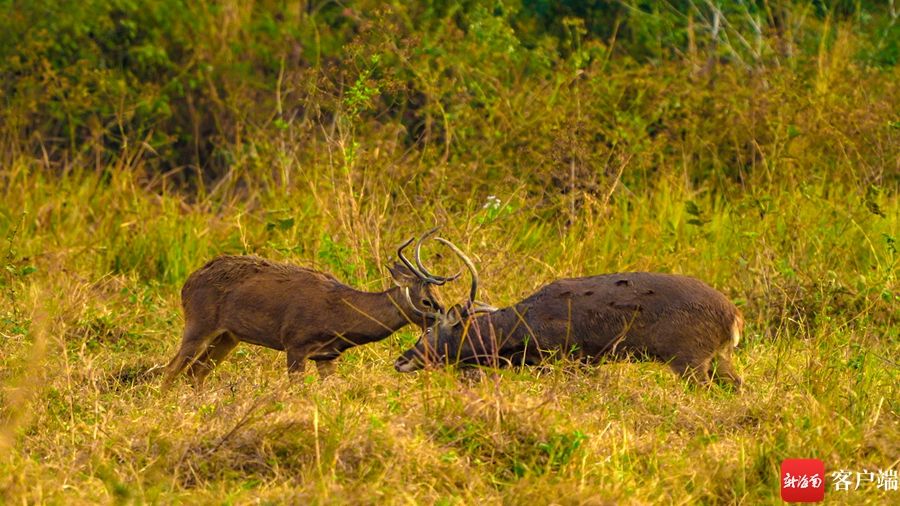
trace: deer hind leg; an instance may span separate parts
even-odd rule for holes
[[[207,376],[215,367],[219,363],[224,360],[233,349],[239,344],[239,340],[232,334],[227,331],[213,338],[207,347],[193,363],[188,368],[187,375],[193,379],[195,387],[200,387]]]
[[[173,359],[167,364],[165,378],[163,384],[163,388],[168,388],[174,380],[176,376],[194,361],[196,357],[206,350],[208,344],[223,332],[220,330],[210,332],[208,329],[195,325],[186,324],[180,348]]]

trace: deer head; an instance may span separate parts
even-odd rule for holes
[[[398,248],[397,253],[400,262],[388,268],[395,284],[401,289],[403,296],[398,302],[403,311],[419,317],[429,324],[433,323],[444,312],[444,308],[432,289],[433,286],[441,286],[448,282],[457,279],[462,273],[447,277],[433,274],[423,266],[420,256],[422,243],[437,231],[439,227],[435,227],[422,235],[416,243],[414,253],[415,266],[404,254],[404,250],[411,245],[415,238],[411,238],[406,241]]]
[[[414,347],[406,351],[395,363],[395,369],[400,372],[409,372],[420,369],[429,364],[451,359],[464,361],[468,358],[483,354],[486,350],[477,349],[485,346],[472,345],[472,340],[463,339],[471,316],[479,313],[492,312],[498,309],[476,301],[479,278],[473,262],[454,244],[440,237],[435,239],[449,247],[465,264],[471,275],[471,285],[468,301],[463,305],[458,304],[445,311],[422,312],[422,315],[428,317],[433,323],[425,329]],[[416,260],[424,274],[428,272],[419,260],[418,250],[421,244],[421,239],[416,249]],[[435,230],[434,229],[422,237],[430,236]]]

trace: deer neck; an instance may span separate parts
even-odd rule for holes
[[[514,308],[509,307],[490,313],[479,314],[475,316],[468,330],[470,340],[474,331],[484,339],[488,339],[495,345],[500,347],[496,350],[501,353],[518,348],[522,343],[523,337],[527,332],[527,325],[522,321],[525,317],[517,314]]]
[[[403,310],[408,304],[404,303],[404,296],[402,291],[398,286],[383,292],[355,292],[352,297],[344,298],[349,310],[354,314],[354,321],[352,333],[360,337],[364,336],[376,340],[384,338],[416,319],[414,314],[408,314]]]

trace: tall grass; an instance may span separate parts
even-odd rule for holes
[[[7,503],[245,503],[249,502],[446,504],[769,503],[779,498],[779,462],[785,458],[820,457],[831,470],[896,469],[900,438],[897,254],[900,80],[886,53],[893,36],[879,28],[891,15],[863,19],[796,1],[745,13],[730,3],[705,3],[694,11],[638,9],[633,1],[616,4],[622,31],[615,38],[596,23],[606,11],[569,11],[558,25],[547,12],[506,3],[501,8],[391,5],[377,15],[361,9],[307,11],[287,1],[288,15],[266,2],[216,8],[198,1],[191,31],[156,10],[147,25],[175,30],[165,53],[151,51],[156,31],[130,34],[143,56],[148,87],[130,80],[119,105],[155,98],[187,108],[157,118],[97,107],[94,82],[57,65],[83,45],[54,50],[40,33],[22,34],[48,66],[24,59],[0,129],[0,498]],[[743,393],[690,388],[659,363],[611,363],[589,368],[567,362],[467,376],[452,370],[397,375],[390,364],[416,337],[411,329],[344,354],[335,377],[289,383],[283,354],[242,344],[198,392],[183,383],[164,393],[150,369],[170,359],[181,337],[180,286],[189,273],[219,253],[252,253],[328,271],[362,290],[386,289],[396,245],[436,223],[477,261],[482,278],[482,298],[495,305],[511,304],[555,278],[628,270],[676,272],[700,277],[740,305],[748,326],[735,360],[748,388]],[[48,88],[48,103],[28,102],[29,81],[59,71],[86,92]],[[875,504],[889,502],[897,492],[832,492],[828,500]],[[173,131],[182,112],[212,133],[208,145]],[[102,3],[85,2],[102,28],[118,27],[139,1],[111,17]],[[158,79],[199,78],[193,91],[168,96],[151,86]],[[296,40],[309,42],[295,62],[268,49]],[[440,273],[457,267],[436,247],[425,252]],[[41,107],[62,107],[61,96],[86,99],[55,116]],[[459,282],[441,290],[447,303],[466,296]],[[174,52],[189,34],[195,55]],[[730,22],[712,39],[715,16]],[[202,75],[200,62],[228,63]],[[769,27],[753,39],[753,21]],[[240,68],[241,55],[260,68]],[[243,74],[263,79],[240,85]]]
[[[376,197],[363,203],[361,215],[384,213],[358,236],[331,212],[312,212],[291,222],[268,208],[300,208],[316,195],[292,193],[250,207],[242,203],[217,206],[189,203],[181,196],[147,192],[127,177],[46,179],[23,168],[4,197],[11,212],[4,218],[10,249],[4,281],[7,303],[3,325],[3,489],[8,501],[248,501],[254,498],[322,502],[444,502],[655,501],[760,502],[777,498],[779,460],[790,457],[822,457],[829,469],[886,468],[895,464],[898,438],[896,268],[897,201],[894,193],[878,197],[883,216],[870,212],[862,196],[821,182],[759,196],[748,193],[723,197],[686,188],[682,180],[664,180],[639,192],[622,192],[599,214],[562,227],[531,219],[526,206],[493,217],[474,197],[449,217],[437,201],[385,210]],[[546,369],[501,371],[476,380],[464,380],[451,371],[404,376],[392,372],[391,360],[415,338],[410,332],[346,353],[334,380],[290,385],[281,354],[243,345],[200,392],[183,385],[165,394],[143,371],[168,359],[177,345],[181,323],[177,291],[187,273],[218,252],[252,252],[332,271],[358,286],[377,290],[388,283],[382,267],[402,238],[446,216],[445,234],[463,245],[479,261],[487,301],[508,304],[556,277],[633,269],[688,273],[709,280],[741,305],[750,324],[737,358],[749,388],[740,395],[689,390],[663,366],[642,363],[610,364],[587,370],[563,363]],[[889,497],[870,490],[857,492],[853,499],[876,503]],[[462,298],[463,287],[450,287],[446,299]]]

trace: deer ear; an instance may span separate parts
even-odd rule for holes
[[[454,326],[460,323],[464,316],[464,311],[461,305],[456,304],[447,310],[446,317],[446,321],[450,326]]]
[[[394,265],[388,267],[392,279],[397,286],[407,286],[414,278],[414,277],[405,266],[399,263],[394,263]]]
[[[477,301],[475,301],[470,311],[472,314],[483,313],[490,313],[495,312],[499,310],[499,308]]]

